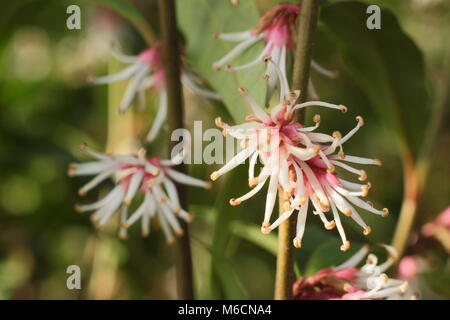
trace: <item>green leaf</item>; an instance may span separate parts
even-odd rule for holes
[[[254,98],[262,104],[264,100],[265,90],[265,84],[262,78],[264,67],[263,62],[258,66],[243,71],[231,73],[223,70],[217,71],[212,70],[212,64],[230,51],[236,43],[227,42],[213,38],[213,34],[222,32],[226,33],[231,32],[245,31],[251,29],[257,22],[259,17],[257,8],[252,1],[242,1],[239,6],[233,7],[229,1],[217,0],[182,0],[177,2],[178,19],[179,25],[187,40],[186,54],[192,64],[197,70],[221,96],[227,108],[236,122],[243,122],[248,107],[238,92],[238,86],[246,86]],[[259,43],[253,47],[248,49],[242,56],[235,59],[232,64],[239,65],[250,61],[257,57],[263,47],[263,43]]]
[[[369,16],[366,12],[367,4],[354,1],[348,1],[323,6],[321,12],[321,27],[334,38],[338,49],[348,73],[352,76],[367,96],[371,105],[380,117],[382,123],[388,128],[394,131],[400,140],[413,154],[417,155],[422,143],[429,116],[429,99],[425,84],[425,75],[424,60],[421,52],[411,39],[402,30],[395,16],[388,9],[381,9],[381,30],[369,30],[366,26],[366,20]]]
[[[243,300],[248,299],[248,295],[237,274],[235,270],[230,263],[223,259],[219,259],[214,265],[215,271],[219,277],[221,281],[224,294],[227,299],[232,299]]]
[[[200,214],[211,227],[215,226],[214,229],[213,242],[211,246],[205,244],[194,236],[193,239],[197,245],[201,246],[211,254],[211,276],[210,287],[212,298],[231,299],[248,299],[248,295],[239,277],[230,261],[225,253],[229,239],[232,234],[229,232],[230,228],[235,229],[230,225],[232,220],[233,215],[229,214],[225,209],[230,204],[217,201],[216,206],[209,206],[195,205],[191,207]],[[227,180],[219,193],[219,196],[228,195],[231,189],[230,187],[235,181],[232,175],[230,180]],[[255,230],[260,230],[257,226]],[[251,226],[243,226],[248,228]],[[250,227],[255,229],[255,226]]]
[[[96,0],[100,3],[112,9],[130,21],[132,21],[140,23],[145,23],[145,19],[143,17],[133,6],[126,2],[122,0]]]
[[[319,245],[310,258],[306,266],[304,274],[307,276],[311,275],[322,269],[331,267],[336,266],[344,262],[360,249],[361,247],[353,244],[350,250],[344,253],[339,250],[340,243],[338,239],[330,239],[324,242],[320,245]]]
[[[156,40],[150,27],[144,17],[140,14],[138,10],[134,7],[128,3],[122,0],[96,0],[101,4],[105,5],[115,11],[121,15],[132,24],[133,24],[147,42],[149,46],[153,45]]]
[[[231,235],[232,235],[230,231],[232,222],[235,216],[239,214],[243,209],[239,207],[234,208],[229,205],[228,200],[236,194],[242,193],[246,185],[241,183],[242,182],[241,178],[245,172],[243,166],[239,166],[225,177],[222,177],[223,181],[217,194],[216,202],[214,206],[214,211],[215,215],[214,220],[214,227],[212,243],[212,261],[211,266],[212,272],[211,287],[213,296],[216,298],[223,298],[222,295],[225,291],[223,280],[223,276],[222,276],[216,272],[221,268],[216,266],[221,264],[221,261],[224,260]]]
[[[212,246],[209,245],[193,235],[192,238],[193,242],[192,243],[206,251],[211,255],[211,266],[210,273],[212,281],[209,282],[209,288],[211,296],[209,298],[221,297],[223,299],[248,299],[249,296],[240,279],[239,275],[236,271],[230,260],[222,255],[215,254]],[[206,223],[211,226],[214,222],[214,216],[216,213],[214,207],[206,206],[192,206],[196,208],[196,212],[200,212]],[[200,271],[197,276],[204,278],[205,274]]]
[[[278,249],[278,243],[276,234],[274,233],[267,235],[262,234],[260,230],[260,226],[252,223],[246,223],[242,221],[237,220],[232,223],[231,231],[234,235],[246,240],[262,248],[275,255],[277,255]]]

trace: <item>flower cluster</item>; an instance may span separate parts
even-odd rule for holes
[[[300,4],[294,3],[281,3],[266,12],[260,19],[257,25],[250,31],[231,33],[218,33],[213,36],[218,39],[238,43],[229,53],[213,64],[213,68],[217,70],[226,65],[226,71],[238,71],[253,67],[262,61],[263,57],[270,55],[274,61],[280,68],[284,76],[286,76],[287,62],[288,53],[295,51],[296,27],[296,21],[301,9]],[[260,41],[264,42],[265,46],[258,56],[252,61],[243,65],[237,66],[232,66],[227,64],[246,50]],[[277,82],[276,71],[273,66],[269,64],[266,69],[264,78],[267,82],[267,98],[269,100],[275,90],[280,87],[280,83]],[[333,79],[337,74],[322,67],[312,59],[311,67],[318,72]],[[310,96],[314,99],[319,98],[310,79],[308,88]]]
[[[300,279],[295,282],[293,288],[293,293],[294,299],[301,300],[373,300],[377,299],[396,300],[417,299],[417,295],[410,288],[408,282],[402,280],[390,278],[384,273],[393,263],[398,258],[394,248],[384,245],[389,254],[388,260],[378,265],[378,258],[373,254],[369,254],[364,265],[358,268],[357,266],[364,258],[368,253],[368,246],[365,246],[345,262],[337,267],[324,269],[309,277]]]
[[[386,208],[381,210],[375,209],[371,203],[360,199],[368,194],[371,185],[351,182],[340,178],[335,171],[336,166],[357,175],[360,181],[366,180],[367,176],[364,170],[357,169],[346,163],[381,165],[381,160],[358,157],[344,154],[343,146],[364,124],[362,117],[357,116],[357,126],[344,136],[337,131],[330,135],[315,132],[320,122],[320,115],[314,115],[315,126],[307,127],[295,121],[295,111],[310,106],[320,106],[339,110],[343,112],[347,111],[346,106],[317,101],[312,101],[299,104],[294,104],[299,95],[298,91],[291,92],[285,76],[270,58],[265,59],[273,65],[277,73],[283,98],[270,112],[264,111],[248,93],[247,89],[240,87],[240,92],[251,106],[254,114],[247,117],[248,122],[234,126],[230,126],[217,117],[215,124],[222,128],[224,135],[229,135],[240,141],[243,149],[221,168],[211,174],[211,179],[214,180],[249,159],[249,186],[253,189],[242,197],[230,199],[230,205],[237,205],[257,194],[269,180],[262,231],[264,233],[269,233],[298,210],[296,237],[293,242],[296,247],[300,247],[305,227],[309,204],[311,202],[314,214],[319,216],[327,230],[331,230],[336,226],[342,240],[341,250],[346,251],[351,246],[345,234],[338,211],[351,218],[362,228],[365,235],[369,234],[371,230],[358,213],[354,206],[385,217],[389,212]],[[283,207],[284,213],[271,225],[270,220],[276,200],[278,189],[284,201]],[[254,174],[258,158],[263,166],[258,175]],[[331,220],[326,216],[329,211],[332,215]]]
[[[146,50],[135,56],[131,56],[125,55],[114,48],[110,51],[116,59],[126,64],[130,65],[118,73],[91,79],[94,84],[103,84],[110,83],[130,78],[130,82],[120,104],[119,112],[123,113],[128,109],[137,95],[141,109],[145,107],[145,91],[150,88],[154,88],[159,95],[159,102],[158,111],[153,124],[146,137],[148,141],[152,141],[157,135],[167,115],[167,93],[165,87],[164,71],[162,63],[161,50],[161,45],[157,45],[152,48]],[[209,99],[220,99],[220,97],[215,93],[199,86],[200,79],[183,68],[181,71],[181,81],[184,86],[201,97]]]
[[[120,211],[120,236],[124,239],[127,235],[127,228],[140,219],[142,223],[142,235],[148,235],[151,219],[157,218],[169,244],[175,240],[173,234],[182,235],[182,229],[177,219],[178,218],[188,221],[192,220],[192,215],[180,207],[178,193],[174,182],[198,187],[209,188],[209,183],[194,178],[170,168],[182,161],[182,153],[170,160],[163,160],[156,156],[146,157],[145,149],[140,149],[138,153],[133,155],[109,155],[97,152],[82,144],[82,149],[96,160],[84,163],[74,163],[69,165],[68,176],[80,176],[95,175],[95,177],[78,190],[82,196],[108,178],[112,178],[116,181],[115,186],[106,196],[94,203],[82,205],[76,205],[76,210],[80,212],[93,211],[92,220],[98,228],[102,227],[112,218],[116,211]],[[128,216],[128,208],[139,191],[143,192],[143,201],[133,213]]]

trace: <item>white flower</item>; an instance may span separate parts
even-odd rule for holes
[[[118,73],[92,79],[90,80],[96,84],[103,84],[110,83],[130,78],[130,82],[123,97],[119,108],[119,112],[123,113],[129,108],[136,96],[138,96],[141,109],[145,107],[145,91],[150,88],[154,88],[159,95],[159,103],[158,110],[153,125],[147,135],[147,140],[150,141],[154,140],[162,125],[167,115],[167,92],[165,88],[164,71],[162,64],[161,51],[161,46],[157,45],[152,48],[146,50],[142,52],[137,56],[128,56],[112,48],[111,52],[116,59],[130,65]],[[200,87],[197,83],[200,82],[199,78],[183,69],[181,71],[181,81],[184,86],[201,97],[209,99],[220,99],[218,94]]]
[[[275,63],[278,65],[283,75],[286,77],[286,72],[287,58],[289,53],[295,51],[296,27],[296,21],[301,9],[301,5],[296,3],[279,3],[278,5],[269,10],[260,18],[259,22],[253,30],[233,33],[218,33],[213,36],[218,39],[238,43],[229,53],[214,63],[213,68],[217,70],[226,65],[226,71],[238,71],[253,67],[262,61],[264,57],[270,55]],[[264,49],[260,53],[253,61],[239,66],[232,66],[227,64],[248,49],[260,41],[265,43]],[[269,101],[273,93],[277,88],[280,89],[280,85],[277,80],[276,71],[272,64],[268,64],[266,69],[264,78],[267,82],[267,92],[266,103]],[[312,59],[311,67],[318,72],[328,77],[333,78],[337,76],[336,72],[330,71],[322,67]],[[308,88],[310,96],[314,99],[318,99],[318,95],[310,79]]]
[[[391,246],[383,245],[388,252],[389,256],[385,262],[378,264],[378,259],[376,255],[372,254],[367,255],[370,248],[366,245],[344,263],[336,267],[324,269],[305,279],[301,278],[294,284],[293,289],[294,299],[303,300],[373,300],[377,299],[396,300],[417,299],[417,294],[411,290],[407,281],[397,279],[389,278],[384,272],[388,270],[397,259],[397,251]],[[361,267],[357,267],[366,255],[367,257],[365,264]]]
[[[320,106],[340,110],[346,113],[347,107],[319,101],[313,101],[295,104],[300,92],[290,92],[287,80],[274,62],[267,58],[273,65],[278,75],[281,86],[282,100],[269,112],[264,111],[248,93],[247,89],[240,88],[241,93],[251,106],[254,114],[246,118],[248,122],[233,127],[222,122],[220,118],[216,118],[216,124],[223,129],[224,135],[229,135],[238,140],[243,148],[239,153],[220,169],[211,174],[211,179],[214,180],[249,159],[249,186],[254,189],[239,198],[229,200],[231,205],[237,205],[257,194],[269,180],[262,229],[262,233],[269,233],[298,210],[297,228],[294,246],[300,247],[305,227],[309,201],[314,209],[313,213],[319,216],[327,230],[332,230],[336,225],[343,242],[341,249],[346,251],[351,246],[344,232],[338,211],[351,218],[361,226],[365,235],[369,234],[371,230],[365,223],[354,207],[355,206],[384,217],[388,214],[388,209],[376,210],[371,203],[359,199],[367,195],[371,185],[354,183],[340,178],[335,171],[336,166],[359,176],[359,181],[364,181],[367,176],[364,170],[355,169],[344,162],[381,165],[381,160],[344,155],[343,146],[359,129],[364,123],[362,117],[357,117],[357,126],[343,137],[337,130],[331,135],[314,132],[320,124],[320,115],[313,116],[315,126],[307,127],[295,121],[295,111],[310,106]],[[272,225],[270,221],[279,190],[285,202],[283,208],[284,212]],[[258,175],[254,174],[258,158],[263,166]],[[332,217],[327,217],[327,213],[331,213]]]
[[[102,227],[112,218],[116,211],[120,211],[120,236],[126,238],[128,228],[141,218],[142,224],[142,235],[148,235],[151,219],[157,218],[169,243],[174,241],[173,231],[177,235],[182,235],[182,229],[179,223],[178,218],[188,221],[192,220],[192,215],[180,207],[178,193],[175,183],[207,188],[209,187],[209,183],[196,179],[170,168],[182,161],[182,154],[170,160],[161,160],[158,156],[146,157],[144,148],[134,155],[108,155],[94,151],[83,145],[81,149],[97,160],[89,162],[69,164],[68,176],[77,176],[96,175],[93,179],[79,189],[79,194],[84,195],[105,180],[109,178],[114,178],[115,186],[106,196],[94,203],[82,205],[76,205],[76,210],[80,212],[93,211],[92,219],[98,228]],[[128,216],[128,210],[131,203],[140,190],[143,194],[143,201],[133,213]]]

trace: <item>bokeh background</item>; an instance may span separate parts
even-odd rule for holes
[[[78,198],[77,190],[85,180],[66,176],[68,162],[87,160],[77,147],[83,142],[100,151],[120,145],[130,125],[138,136],[146,133],[154,113],[153,96],[150,91],[147,112],[131,111],[121,119],[116,116],[117,106],[127,81],[110,86],[91,87],[85,80],[90,75],[102,75],[124,67],[110,57],[109,50],[113,41],[127,53],[136,54],[145,48],[145,42],[129,22],[105,5],[109,1],[19,0],[2,3],[0,20],[0,299],[175,299],[175,274],[172,248],[166,245],[161,232],[154,232],[142,239],[138,227],[132,228],[128,240],[119,240],[114,222],[99,232],[92,227],[88,216],[75,213],[73,204],[93,200],[110,188],[112,183],[105,183],[85,199]],[[425,151],[428,170],[419,202],[417,217],[406,253],[419,261],[420,271],[412,282],[425,298],[448,299],[450,295],[449,244],[420,234],[421,226],[432,220],[449,205],[449,155],[450,134],[448,125],[450,61],[450,2],[445,0],[372,1],[366,3],[377,4],[389,10],[386,27],[401,30],[414,48],[392,40],[380,49],[389,59],[387,79],[403,90],[401,102],[422,92],[419,105],[413,102],[399,105],[405,117],[415,117],[409,125],[415,135]],[[369,198],[378,206],[389,207],[391,215],[384,219],[363,212],[363,217],[372,227],[373,233],[365,238],[352,222],[346,223],[346,229],[353,246],[349,253],[339,252],[339,241],[336,230],[326,232],[314,216],[310,216],[302,249],[296,250],[299,272],[304,275],[342,261],[366,241],[372,243],[374,251],[384,258],[385,254],[375,243],[391,241],[401,205],[404,187],[400,146],[388,122],[390,103],[376,102],[377,84],[384,81],[371,72],[357,76],[349,61],[370,60],[373,47],[358,46],[358,33],[346,33],[347,39],[339,38],[339,29],[332,33],[334,5],[346,5],[339,1],[324,1],[314,54],[315,59],[327,67],[341,72],[337,79],[331,80],[313,73],[312,77],[322,100],[340,102],[350,107],[346,115],[320,110],[307,113],[308,122],[317,111],[322,115],[322,132],[347,131],[353,127],[355,115],[363,115],[367,124],[347,146],[346,153],[383,159],[383,168],[366,168],[373,187]],[[277,245],[276,232],[264,237],[259,231],[265,198],[263,193],[239,207],[230,207],[227,199],[246,192],[245,168],[241,166],[215,183],[211,191],[189,189],[190,209],[197,214],[191,228],[197,297],[205,299],[272,299]],[[256,22],[259,15],[279,1],[265,0],[244,1],[235,9],[228,1],[178,0],[180,37],[186,46],[186,55],[193,69],[220,93],[230,90],[230,97],[238,97],[233,88],[220,88],[217,84],[230,75],[226,73],[216,76],[205,64],[205,53],[212,62],[226,53],[229,48],[212,40],[211,32],[228,32],[250,29]],[[231,122],[246,111],[243,100],[232,100],[234,105],[202,101],[186,92],[186,126],[191,129],[194,120],[202,120],[204,129],[214,127],[214,118],[218,115]],[[159,26],[156,1],[129,1],[145,18],[158,35]],[[73,264],[80,265],[82,273],[82,289],[70,291],[66,286],[66,267]],[[66,29],[66,7],[71,4],[79,4],[82,14],[82,30]],[[192,175],[207,180],[214,166],[192,165],[188,167]],[[150,153],[166,153],[166,139],[162,133],[157,142],[146,146]],[[208,12],[206,8],[219,2],[225,9]],[[244,83],[255,95],[260,84]],[[347,46],[354,49],[355,56],[343,56]],[[399,26],[389,22],[396,17]]]

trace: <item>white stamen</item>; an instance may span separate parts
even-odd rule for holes
[[[159,211],[158,209],[157,213],[163,232],[165,235],[167,243],[171,244],[172,243],[174,242],[174,237],[172,232],[170,228],[164,215],[160,209]],[[159,205],[158,208],[159,209]]]
[[[134,197],[141,183],[144,176],[144,173],[141,171],[139,171],[136,173],[131,177],[126,196],[124,200],[124,203],[128,206],[130,205],[131,201]]]
[[[315,70],[323,75],[324,75],[330,78],[335,78],[336,76],[336,72],[329,70],[319,65],[318,63],[313,60],[311,60],[311,67],[315,69]]]
[[[378,165],[380,164],[380,160],[354,156],[347,155],[343,158],[342,159],[338,157],[337,155],[334,155],[330,157],[333,159],[341,159],[343,162],[344,161],[360,164],[373,165]]]
[[[239,90],[241,94],[247,101],[250,105],[254,114],[257,118],[263,122],[270,122],[271,120],[269,116],[258,104],[248,92],[247,88],[241,87],[240,86]]]
[[[137,56],[127,55],[118,50],[116,46],[114,44],[112,47],[111,45],[110,52],[111,54],[114,58],[123,63],[129,64],[134,63],[137,61]]]
[[[338,212],[335,204],[333,200],[331,199],[330,198],[330,203],[333,215],[333,218],[336,224],[337,229],[342,241],[342,243],[341,250],[344,251],[348,250],[350,244],[347,239],[346,236],[344,229],[341,222],[340,216]],[[329,187],[327,187],[327,191],[329,192]],[[340,265],[339,267],[336,268],[340,268]]]
[[[271,98],[273,94],[277,88],[278,84],[276,72],[273,64],[267,64],[266,70],[265,73],[264,78],[267,82],[266,96],[265,103],[266,107],[268,107]]]
[[[144,67],[137,72],[136,73],[131,80],[126,90],[119,107],[119,112],[123,113],[124,112],[128,109],[137,93],[143,79],[147,74],[149,70],[149,66],[145,65]]]
[[[278,187],[279,162],[275,160],[272,168],[272,172],[270,178],[269,186],[267,194],[266,201],[264,217],[264,223],[269,222],[275,204]],[[277,157],[278,155],[277,153],[275,157]]]
[[[111,168],[112,166],[112,162],[98,161],[93,161],[91,162],[87,162],[78,164],[77,163],[75,168],[73,168],[69,169],[69,174],[72,175],[82,176],[87,175],[91,175],[98,174],[107,170]]]
[[[308,84],[308,92],[310,97],[314,100],[318,100],[319,98],[319,96],[316,90],[312,80],[309,77]]]
[[[203,97],[208,99],[219,100],[221,99],[219,95],[213,91],[207,90],[198,86],[191,78],[186,72],[182,72],[181,79],[182,84],[189,89],[194,93],[201,97]]]
[[[133,225],[144,213],[147,209],[147,205],[146,200],[144,200],[135,212],[133,212],[126,222],[127,223],[125,223],[127,227]],[[124,207],[126,207],[125,205]]]
[[[301,206],[299,211],[298,213],[296,229],[296,238],[301,243],[305,229],[306,221],[308,210],[308,202],[305,203],[305,204]]]
[[[111,161],[111,157],[109,155],[99,152],[96,151],[90,148],[85,144],[81,144],[80,146],[80,150],[83,152],[85,152],[92,157],[98,160],[103,161]]]
[[[290,91],[288,83],[286,78],[282,71],[280,69],[278,64],[277,64],[275,59],[279,59],[278,54],[284,55],[283,54],[283,48],[285,49],[284,45],[281,49],[281,53],[278,53],[278,48],[277,46],[274,50],[274,59],[270,58],[272,57],[267,57],[266,59],[269,63],[273,64],[275,70],[278,77],[278,81],[280,85],[280,101],[284,100],[286,98]]]
[[[373,207],[366,202],[354,196],[348,195],[347,198],[351,202],[355,205],[368,211],[378,215],[383,215],[384,213],[384,211],[382,210],[378,210]]]
[[[250,180],[254,179],[254,172],[257,160],[258,160],[259,153],[258,152],[254,152],[250,159],[248,175]]]
[[[120,192],[121,187],[122,186],[118,185],[116,187],[109,192],[106,196],[99,200],[90,204],[80,205],[76,205],[76,210],[80,212],[83,212],[100,209],[110,202],[113,198],[117,197]]]
[[[298,192],[302,195],[306,194],[305,193],[304,188],[304,184],[303,173],[302,171],[295,161],[292,162],[296,175],[297,182],[296,180],[297,192]]]
[[[259,63],[263,62],[263,59],[271,45],[271,42],[269,42],[264,48],[260,54],[260,55],[257,56],[257,58],[250,62],[239,66],[229,66],[227,69],[227,71],[231,71],[231,72],[244,70],[252,67],[258,64]]]
[[[290,210],[285,212],[277,218],[277,220],[267,228],[266,227],[262,232],[266,234],[275,229],[282,223],[288,219],[292,214],[294,211],[294,209]]]
[[[251,37],[253,37],[252,33],[250,31],[246,31],[244,32],[226,33],[222,33],[214,34],[214,37],[221,40],[233,42],[240,42],[248,39]]]
[[[356,253],[347,260],[341,264],[333,268],[333,269],[337,270],[347,268],[352,268],[357,266],[364,258],[368,254],[369,250],[369,246],[367,245],[363,245]]]
[[[123,188],[121,188],[120,191],[119,195],[111,199],[111,202],[107,204],[108,205],[101,209],[102,210],[104,209],[103,213],[99,213],[98,215],[99,219],[100,217],[99,226],[102,226],[106,224],[113,214],[114,214],[121,204],[125,195]]]
[[[351,213],[350,217],[367,232],[366,230],[370,230],[367,225],[363,220],[358,213],[350,203],[349,203],[340,195],[335,191],[330,189],[330,193],[332,198],[335,202],[340,211],[342,211],[346,215],[349,209]]]
[[[352,173],[356,174],[360,176],[358,179],[361,181],[365,180],[367,176],[366,175],[364,170],[359,170],[352,167],[348,165],[343,163],[336,160],[332,160],[331,163],[344,169]]]
[[[351,138],[359,129],[360,128],[364,125],[364,119],[363,121],[362,117],[358,116],[357,118],[356,116],[357,122],[357,124],[355,128],[354,128],[350,131],[341,139],[341,143],[343,144]]]
[[[326,155],[325,155],[323,151],[319,151],[319,153],[318,153],[320,157],[327,167],[327,172],[334,172],[334,167],[330,162]]]
[[[180,203],[177,190],[175,185],[170,179],[165,178],[163,181],[164,186],[168,194],[169,198],[175,205],[180,206]]]
[[[307,148],[295,147],[290,145],[286,145],[287,149],[295,156],[300,160],[302,161],[306,161],[309,160],[317,155],[317,151],[318,151],[315,147]]]
[[[159,205],[162,210],[164,213],[169,223],[177,235],[182,235],[183,232],[179,223],[177,219],[172,211],[165,203],[161,203],[160,201]]]
[[[286,158],[286,156],[282,153],[280,157],[279,182],[281,186],[285,192],[289,192],[291,188],[291,186],[289,180],[289,175],[288,166]]]
[[[309,138],[313,141],[316,142],[323,143],[330,142],[334,141],[335,138],[327,134],[319,133],[308,133]]]
[[[315,175],[311,169],[305,162],[301,161],[300,161],[296,163],[298,163],[303,171],[306,175],[312,188],[317,195],[318,199],[319,199],[322,210],[326,211],[326,210],[329,206],[328,198],[326,197],[321,185],[317,179]]]
[[[102,172],[96,176],[87,183],[84,186],[80,188],[79,192],[80,196],[85,194],[93,188],[95,187],[106,179],[112,176],[117,169],[115,166],[111,168]]]
[[[248,48],[261,39],[262,35],[256,36],[251,35],[253,36],[245,40],[237,45],[227,54],[219,60],[215,62],[214,61],[213,67],[214,69],[218,69],[236,57]]]
[[[150,130],[147,135],[146,140],[150,142],[154,140],[162,126],[163,123],[167,116],[168,106],[167,97],[167,93],[168,92],[164,91],[160,93],[158,111],[152,126]]]
[[[362,187],[367,186],[367,185],[350,182],[340,178],[338,178],[339,181],[345,188],[350,189],[355,191],[357,190],[361,190]]]
[[[156,82],[156,77],[152,75],[153,76],[147,76],[142,80],[138,89],[138,91],[142,92],[142,93],[147,89],[154,86]]]
[[[117,73],[101,77],[98,77],[93,80],[94,84],[106,84],[126,79],[130,77],[134,74],[141,68],[142,68],[142,64],[136,63]]]
[[[221,168],[217,171],[212,174],[211,176],[212,180],[215,180],[220,176],[229,171],[233,169],[240,164],[242,164],[246,159],[252,155],[255,150],[255,148],[251,146],[249,146],[241,151],[235,156],[227,163]]]
[[[320,106],[329,108],[334,109],[340,110],[344,113],[348,110],[346,109],[348,108],[343,105],[338,105],[320,101],[310,101],[295,105],[292,110],[294,111],[295,110],[303,108],[310,106]]]
[[[150,234],[151,224],[151,216],[148,210],[144,210],[142,215],[141,226],[141,233],[144,238]],[[154,203],[153,205],[155,206]]]
[[[205,188],[209,188],[209,183],[199,179],[194,178],[190,176],[184,174],[172,169],[166,169],[166,173],[175,181],[179,183],[188,185],[201,187]]]
[[[402,291],[403,290],[399,287],[392,287],[394,288],[389,288],[381,290],[373,290],[374,292],[371,291],[369,292],[364,295],[365,298],[378,299],[382,298],[387,297],[394,294],[401,293]]]

